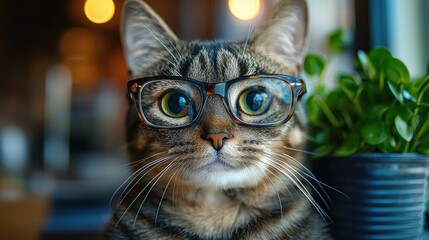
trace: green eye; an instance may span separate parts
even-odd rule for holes
[[[241,111],[248,115],[252,116],[256,116],[264,114],[269,108],[271,104],[271,98],[269,94],[268,96],[268,93],[261,89],[249,89],[240,94],[238,101],[238,104]]]
[[[191,111],[190,113],[191,107],[191,103],[187,96],[183,93],[182,93],[175,91],[171,91],[173,92],[169,92],[162,97],[161,102],[161,108],[164,114],[165,114],[170,117],[176,118],[180,118],[188,115],[193,112]]]

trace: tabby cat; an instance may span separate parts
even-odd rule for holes
[[[131,79],[128,83],[130,107],[127,119],[127,145],[133,173],[123,185],[106,237],[114,239],[331,239],[326,231],[325,214],[310,195],[312,174],[305,166],[303,149],[305,144],[306,128],[306,116],[298,100],[305,92],[305,84],[298,76],[306,47],[308,14],[306,0],[280,0],[266,20],[244,42],[202,41],[187,42],[179,40],[153,10],[144,2],[137,0],[127,0],[123,9],[122,38]]]

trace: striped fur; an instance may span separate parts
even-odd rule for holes
[[[127,121],[127,144],[134,174],[122,185],[122,193],[117,194],[118,204],[106,235],[108,239],[307,239],[331,239],[326,232],[323,212],[310,195],[312,174],[305,166],[303,151],[306,133],[306,119],[304,109],[299,105],[292,119],[283,125],[263,128],[250,127],[237,124],[230,118],[220,96],[213,95],[208,98],[205,112],[200,121],[187,128],[171,130],[161,130],[148,127],[139,120],[134,106],[130,106]],[[200,41],[186,42],[178,40],[158,16],[144,3],[138,0],[127,0],[123,12],[122,36],[131,78],[162,75],[186,76],[206,82],[224,82],[241,76],[255,74],[281,74],[298,75],[306,43],[307,10],[305,0],[284,0],[279,2],[269,17],[252,35],[248,41],[234,43],[218,41]],[[223,148],[218,154],[206,138],[209,133],[226,132],[232,137],[225,141]],[[229,164],[230,168],[217,170],[208,166],[215,155]]]

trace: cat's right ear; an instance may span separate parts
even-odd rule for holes
[[[123,46],[128,67],[131,72],[130,75],[136,76],[155,63],[163,57],[165,51],[169,51],[169,49],[173,49],[173,45],[177,38],[174,34],[161,18],[145,3],[139,0],[127,0],[124,6],[122,14],[121,36]]]
[[[302,64],[307,45],[308,23],[308,9],[306,0],[280,0],[275,6],[270,15],[265,20],[252,34],[250,39],[252,45],[256,52],[278,61],[283,64],[287,65],[298,66]]]

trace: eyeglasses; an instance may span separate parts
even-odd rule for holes
[[[292,117],[296,103],[306,91],[305,83],[301,78],[293,76],[272,74],[274,75],[256,75],[246,76],[220,83],[206,83],[185,77],[173,76],[159,76],[134,79],[128,82],[128,90],[130,98],[135,104],[141,121],[151,127],[169,129],[186,127],[198,121],[204,113],[207,98],[212,95],[222,96],[225,107],[232,118],[237,123],[249,126],[264,127],[284,123]]]

